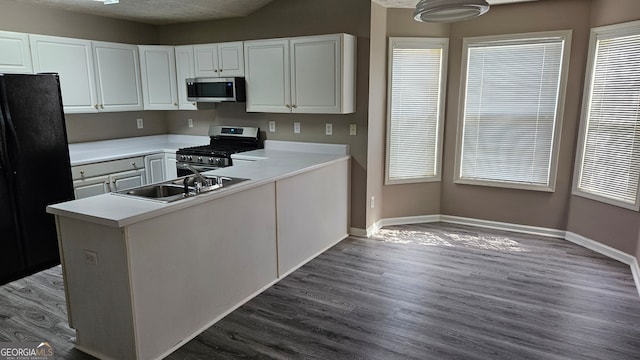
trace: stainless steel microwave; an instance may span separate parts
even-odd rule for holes
[[[246,102],[245,82],[245,78],[241,77],[222,78],[204,77],[202,78],[192,78],[186,79],[187,93],[187,97],[188,101],[203,102]]]

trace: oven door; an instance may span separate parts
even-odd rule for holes
[[[194,173],[186,167],[185,163],[177,162],[176,164],[177,172],[177,176],[180,177],[184,176],[191,175]],[[195,169],[195,170],[199,172],[203,172],[217,169],[221,167],[219,167],[212,165],[197,165],[191,164],[191,167]]]

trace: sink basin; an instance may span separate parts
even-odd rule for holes
[[[248,180],[243,178],[235,178],[219,176],[204,176],[211,182],[210,186],[198,188],[196,182],[200,181],[194,176],[187,176],[155,184],[145,185],[129,189],[122,190],[111,193],[117,195],[124,196],[167,203],[187,198],[193,196],[204,194]],[[187,194],[184,189],[185,178],[187,178]]]
[[[125,194],[150,198],[164,198],[184,194],[184,188],[180,186],[169,184],[159,184],[157,185],[150,185],[132,189],[125,191]]]

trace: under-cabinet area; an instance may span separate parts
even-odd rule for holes
[[[47,211],[56,215],[70,326],[76,330],[78,349],[101,358],[158,359],[165,356],[277,281],[346,237],[348,232],[349,186],[350,159],[348,155],[264,150],[249,152],[262,159],[209,172],[217,175],[250,179],[230,187],[167,204],[107,194],[50,206]],[[120,309],[116,315],[110,312],[114,308]]]

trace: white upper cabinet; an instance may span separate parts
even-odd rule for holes
[[[334,34],[317,36],[299,37],[286,39],[245,41],[245,73],[247,84],[247,112],[257,112],[308,113],[342,114],[355,112],[356,37],[348,34]]]
[[[175,46],[175,56],[177,79],[178,108],[181,110],[197,110],[197,103],[188,101],[187,98],[186,79],[195,77],[194,47],[193,45]]]
[[[132,111],[143,110],[143,104],[141,90],[139,66],[138,49],[136,45],[123,44],[106,42],[92,42],[94,55],[99,111]]]
[[[33,73],[32,61],[29,49],[29,35],[24,33],[0,31],[0,73]]]
[[[247,94],[246,111],[251,112],[291,112],[291,89],[289,59],[289,40],[285,39],[245,41],[245,76],[247,84]]]
[[[175,54],[173,46],[158,46],[148,45],[146,46],[138,46],[140,57],[140,63],[142,87],[144,106],[144,110],[178,110],[178,102],[176,76]]]
[[[209,44],[205,44],[193,45],[195,68],[195,77],[239,77],[244,76],[244,65],[243,42],[227,42],[229,43]]]
[[[30,35],[31,50],[35,72],[55,72],[59,74],[64,109],[64,113],[83,113],[98,112],[92,46],[89,40],[36,35]]]
[[[218,44],[219,76],[222,77],[240,77],[244,76],[244,55],[243,42],[228,42]]]

